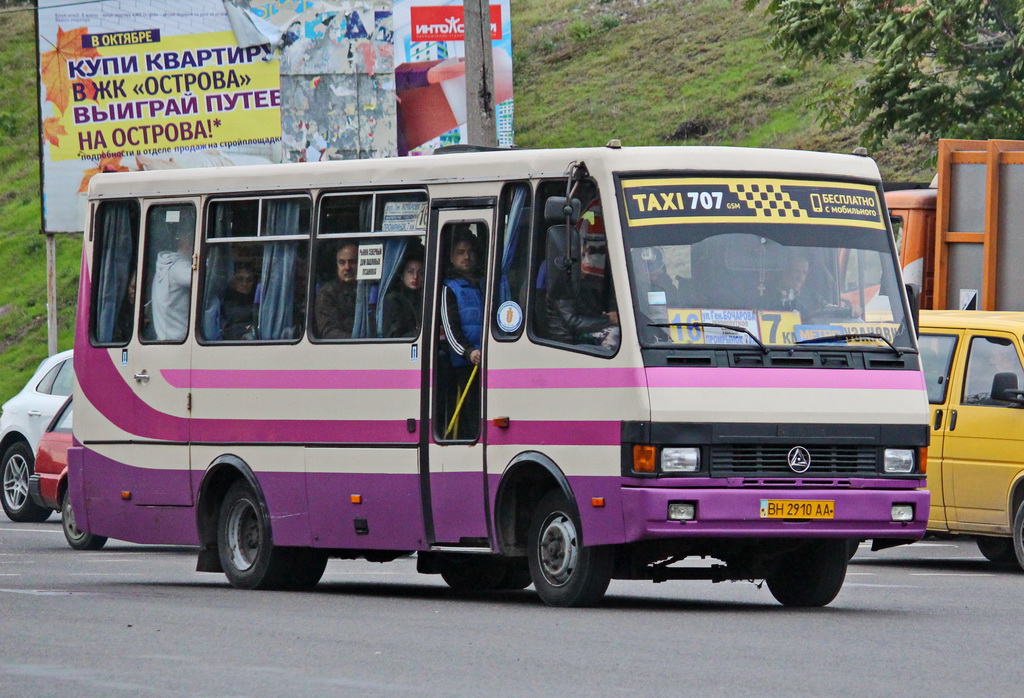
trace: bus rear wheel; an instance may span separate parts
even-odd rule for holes
[[[247,482],[239,480],[229,488],[219,512],[217,541],[219,558],[226,577],[233,587],[245,589],[277,589],[284,588],[289,577],[289,556],[284,549],[275,547],[272,542],[270,529],[264,508],[257,494]]]
[[[580,524],[567,499],[561,492],[550,492],[542,498],[532,516],[528,536],[528,561],[533,584],[542,600],[548,605],[563,607],[579,607],[592,605],[602,598],[610,582],[614,564],[614,550],[608,546],[590,547],[581,545]]]
[[[848,561],[847,541],[839,539],[812,541],[787,554],[780,559],[774,571],[766,577],[767,586],[776,600],[787,607],[820,607],[829,604],[838,594],[844,582]]]

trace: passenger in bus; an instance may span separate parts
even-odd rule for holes
[[[482,360],[483,314],[483,289],[477,265],[476,239],[467,229],[459,228],[451,238],[450,265],[443,288],[440,314],[445,345],[452,368],[450,384],[452,391],[448,397],[449,405],[446,416],[453,414],[460,397],[465,394],[454,438],[475,438],[479,429],[480,378],[474,375],[474,367],[480,365]]]
[[[390,338],[415,337],[421,322],[424,269],[423,257],[417,250],[408,254],[405,258],[397,285],[384,296],[384,336]]]
[[[136,275],[133,273],[130,278],[126,289],[125,296],[121,303],[115,323],[112,340],[115,342],[127,342],[131,337],[133,329],[135,299],[136,297]]]
[[[192,272],[192,256],[194,244],[194,232],[191,227],[181,226],[175,233],[175,249],[162,251],[158,254],[152,286],[151,298],[152,320],[154,336],[157,341],[176,341],[184,339],[187,333],[188,327]]]
[[[257,275],[254,269],[247,265],[237,266],[222,299],[221,310],[221,335],[224,340],[250,340],[255,338],[255,300]]]
[[[444,285],[441,312],[442,324],[453,366],[464,367],[481,364],[481,347],[483,315],[483,293],[477,267],[476,239],[468,231],[458,230],[452,242],[449,271]]]
[[[315,303],[316,336],[323,339],[342,339],[351,337],[354,326],[357,284],[358,246],[354,243],[344,243],[335,252],[336,277],[321,286],[317,293]]]
[[[547,298],[549,339],[576,345],[596,345],[611,349],[617,348],[619,341],[619,320],[611,285],[611,278],[606,269],[607,243],[604,232],[603,219],[599,203],[596,199],[594,204],[582,215],[578,228],[581,245],[579,273],[570,275],[571,284],[559,286],[566,289],[561,298],[557,293],[548,293]]]

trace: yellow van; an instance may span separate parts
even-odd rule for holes
[[[1024,569],[1024,365],[1022,347],[1024,332],[1024,312],[948,311],[920,311],[920,350],[932,412],[931,441],[928,451],[927,476],[931,499],[929,531],[974,535],[982,555],[997,563],[1017,563]]]

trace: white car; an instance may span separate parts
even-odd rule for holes
[[[52,512],[35,504],[29,494],[29,480],[34,470],[35,453],[42,434],[55,414],[61,407],[72,390],[74,377],[72,349],[56,354],[44,360],[26,385],[18,394],[3,405],[0,415],[0,470],[2,474],[2,492],[0,498],[4,512],[12,521],[23,522],[45,521]]]

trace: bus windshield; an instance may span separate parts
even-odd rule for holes
[[[781,179],[664,177],[620,180],[620,194],[625,214],[623,224],[633,300],[643,346],[698,345],[741,345],[863,348],[901,351],[913,347],[894,256],[876,188],[866,185]]]

